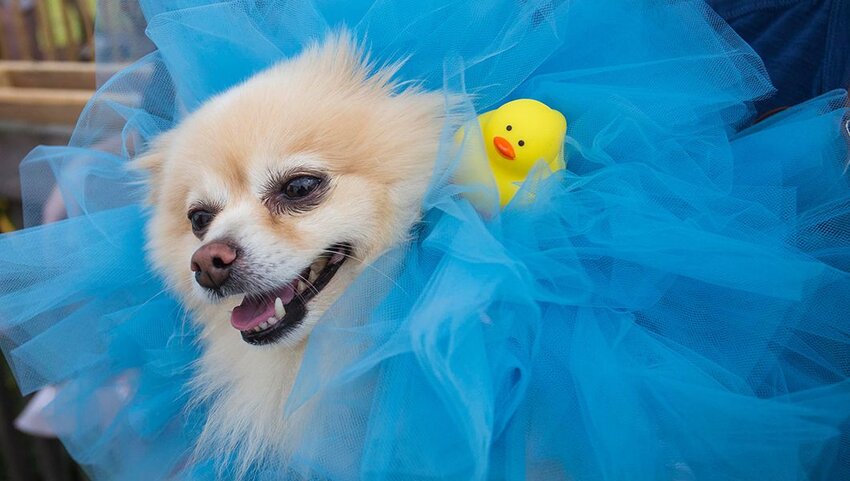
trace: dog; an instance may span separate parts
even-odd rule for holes
[[[421,202],[431,179],[448,109],[445,95],[410,85],[403,87],[392,81],[400,64],[377,67],[370,63],[363,49],[343,31],[304,49],[299,55],[274,66],[211,99],[169,131],[159,136],[133,166],[146,172],[150,215],[147,227],[147,254],[152,264],[185,305],[199,329],[203,349],[191,387],[193,399],[211,406],[197,449],[209,455],[237,452],[243,471],[255,460],[285,451],[283,409],[300,366],[308,335],[327,309],[365,267],[406,238],[421,215]]]

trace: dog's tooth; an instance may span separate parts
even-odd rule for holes
[[[286,312],[283,304],[281,298],[277,297],[275,300],[274,306],[275,310],[276,317],[281,319],[285,316]],[[270,318],[270,322],[273,318]],[[273,324],[272,322],[269,323]]]
[[[268,328],[269,326],[267,322],[264,322],[260,324],[259,328],[262,330],[264,330]]]
[[[311,270],[313,270],[317,272],[321,272],[326,266],[327,265],[328,259],[324,257],[322,257],[318,259],[311,265]]]
[[[297,289],[299,293],[302,293],[307,290],[306,289],[307,285],[303,280],[299,280],[297,284]]]
[[[309,275],[309,280],[312,284],[317,279],[319,274],[318,275],[319,270],[314,268],[311,268]]]
[[[279,323],[279,319],[273,316],[269,318],[267,322],[268,322],[269,326],[274,326],[278,321]]]
[[[336,264],[340,262],[344,259],[344,254],[341,252],[335,252],[329,261],[330,264]]]
[[[256,327],[251,330],[254,332],[259,332],[261,330],[260,327]]]

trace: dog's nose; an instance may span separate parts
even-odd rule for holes
[[[238,256],[237,251],[226,242],[218,241],[214,241],[199,248],[193,255],[191,259],[191,269],[195,274],[195,278],[199,285],[211,289],[219,289],[228,279],[230,275],[230,268]]]

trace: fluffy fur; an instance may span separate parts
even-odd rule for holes
[[[137,161],[137,166],[148,171],[152,214],[148,229],[149,258],[189,309],[201,329],[204,352],[198,364],[194,387],[196,399],[213,405],[198,448],[223,453],[237,452],[243,467],[283,450],[283,407],[301,362],[306,338],[323,313],[368,263],[404,238],[419,215],[420,204],[432,172],[444,121],[444,96],[412,88],[402,89],[392,83],[393,67],[375,69],[345,35],[337,35],[213,98],[174,129],[160,137],[147,155]],[[272,287],[290,281],[328,246],[340,242],[352,243],[354,260],[347,261],[326,288],[310,302],[306,321],[285,339],[270,346],[249,346],[230,324],[230,310],[241,302],[241,294],[217,300],[197,284],[190,269],[190,257],[201,245],[223,237],[239,242],[258,286]],[[307,212],[274,212],[262,200],[262,191],[280,174],[304,168],[327,174],[331,188],[320,204]],[[194,236],[186,213],[197,202],[212,203],[222,208],[201,240]]]

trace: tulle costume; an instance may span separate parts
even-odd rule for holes
[[[838,90],[754,125],[750,102],[772,94],[761,60],[706,5],[695,1],[491,0],[232,2],[141,0],[140,4],[103,0],[99,20],[100,88],[79,121],[69,147],[36,148],[21,165],[27,229],[0,238],[0,319],[3,347],[25,394],[51,384],[63,387],[49,410],[50,419],[73,455],[95,480],[228,479],[230,459],[188,459],[205,414],[205,405],[189,408],[188,382],[201,346],[188,316],[151,270],[143,255],[143,189],[126,162],[205,100],[345,24],[380,63],[407,58],[398,79],[420,81],[429,89],[470,94],[461,108],[467,119],[512,98],[536,98],[563,112],[570,123],[566,144],[568,171],[527,183],[520,194],[533,202],[509,206],[495,216],[480,216],[450,175],[458,160],[447,130],[419,225],[410,240],[377,264],[390,279],[368,268],[329,311],[309,339],[303,367],[282,416],[292,417],[294,455],[280,468],[257,462],[249,479],[666,480],[850,480],[850,190],[846,93]],[[68,220],[41,226],[41,206],[57,183],[69,210]],[[115,73],[109,65],[128,59],[134,63]]]

